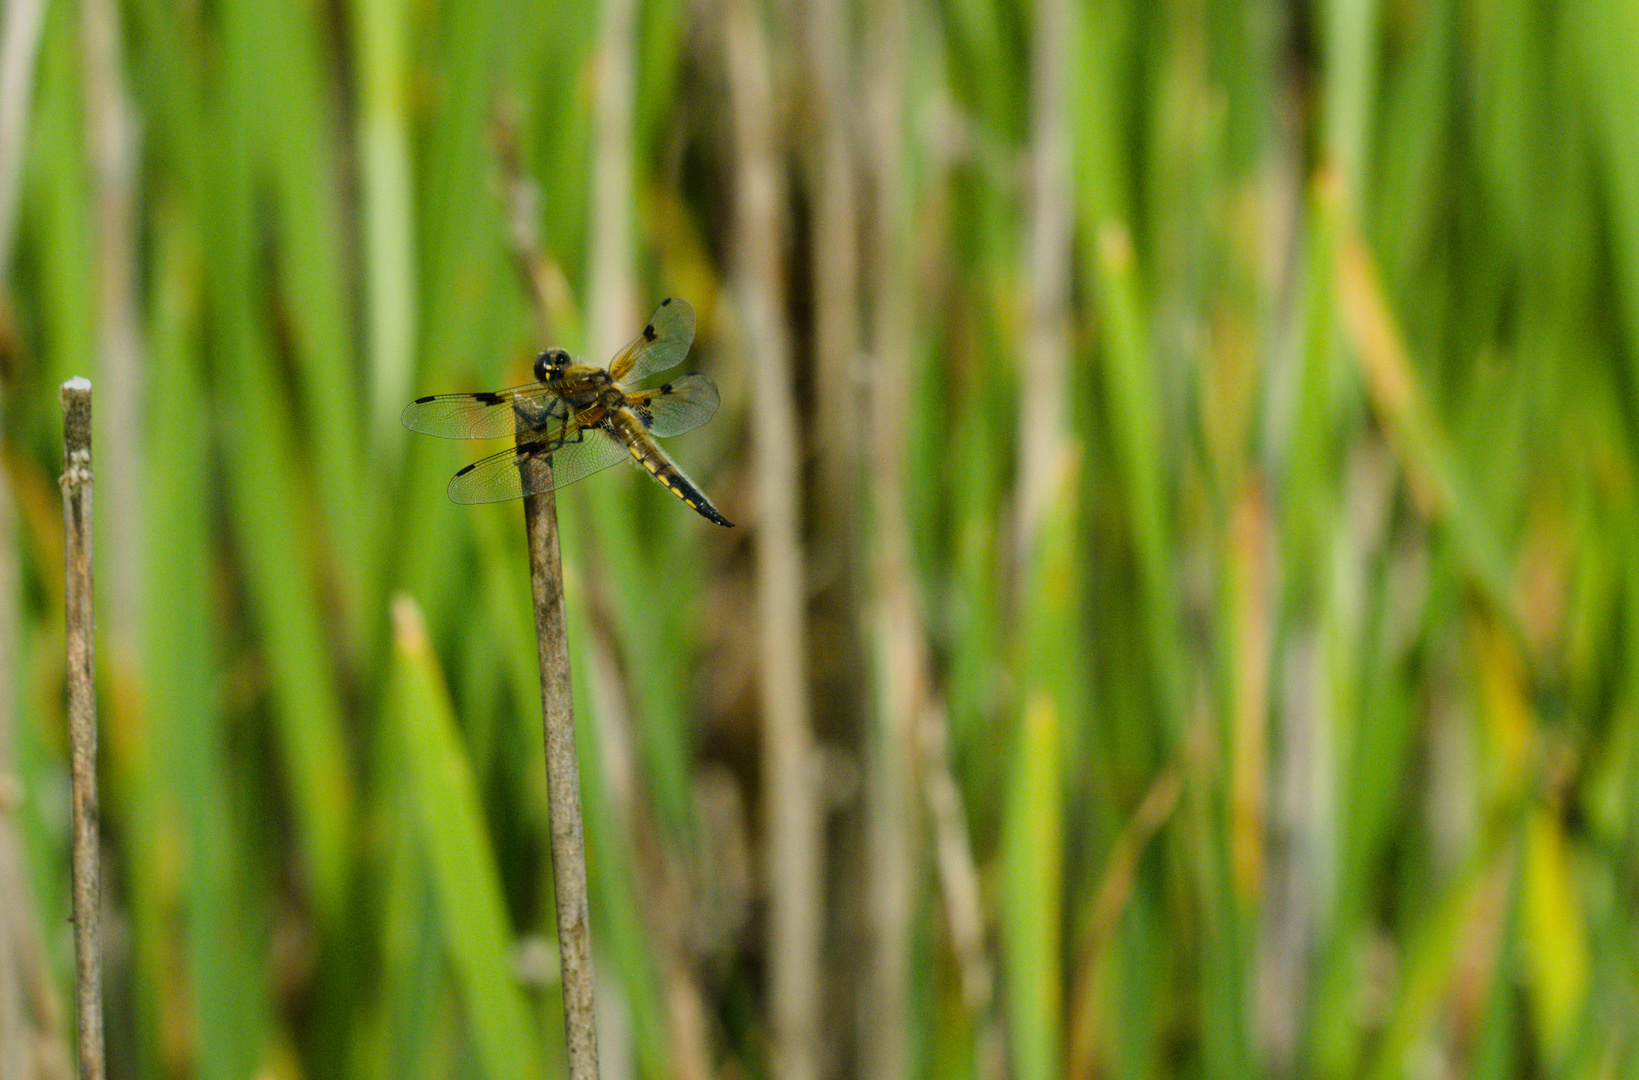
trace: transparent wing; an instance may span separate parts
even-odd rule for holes
[[[653,435],[664,438],[681,434],[694,429],[711,419],[719,405],[719,393],[711,379],[702,373],[695,372],[653,389],[636,392],[630,396],[633,409]]]
[[[635,382],[651,374],[669,369],[681,363],[692,344],[696,324],[695,313],[687,302],[679,298],[668,298],[662,302],[640,334],[614,357],[607,370],[616,382]]]
[[[451,501],[466,504],[504,501],[548,490],[555,490],[615,464],[630,455],[628,449],[610,429],[601,425],[580,429],[570,439],[559,441],[536,440],[487,457],[458,471],[447,488]],[[551,458],[552,469],[550,485],[535,483],[545,479],[545,470],[519,469],[520,464],[547,455]]]
[[[416,399],[406,407],[401,415],[401,423],[410,430],[450,439],[478,439],[511,437],[519,430],[518,415],[524,417],[523,430],[557,429],[567,417],[569,409],[556,391],[544,384],[536,383],[498,391],[428,396]]]

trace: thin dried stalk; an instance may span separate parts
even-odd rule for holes
[[[62,1036],[62,1012],[40,937],[40,924],[25,870],[25,862],[16,824],[16,812],[23,799],[22,785],[13,774],[12,737],[15,714],[8,704],[15,700],[11,674],[16,658],[16,615],[21,609],[18,604],[18,559],[13,494],[6,470],[0,470],[0,1080],[67,1080],[73,1074]]]
[[[1096,890],[1092,912],[1080,943],[1070,1003],[1066,1074],[1072,1080],[1085,1080],[1096,1073],[1099,1032],[1099,987],[1107,948],[1136,883],[1140,861],[1150,841],[1175,812],[1190,772],[1198,772],[1208,751],[1208,717],[1204,711],[1197,718],[1181,750],[1156,773],[1139,804],[1113,842]]]
[[[563,324],[573,305],[568,284],[561,269],[544,254],[539,237],[540,188],[523,168],[519,143],[517,109],[504,101],[497,107],[493,125],[493,138],[503,185],[509,246],[526,291],[530,297],[540,342],[547,343],[552,337],[553,328]]]
[[[1030,210],[1025,240],[1028,252],[1030,318],[1021,374],[1032,391],[1020,396],[1018,495],[1016,552],[1021,561],[1032,557],[1035,537],[1057,488],[1068,440],[1069,301],[1073,226],[1068,118],[1067,59],[1073,17],[1067,0],[1045,0],[1035,6],[1031,73],[1032,150],[1030,160]],[[1026,573],[1018,581],[1031,580]]]
[[[857,434],[860,425],[858,379],[859,256],[858,246],[857,138],[852,87],[855,75],[849,39],[848,7],[839,0],[814,0],[793,5],[793,14],[800,24],[814,116],[820,130],[807,171],[813,205],[812,234],[816,387],[820,414],[826,417],[829,436],[818,445],[826,503],[846,524],[853,516],[853,495],[858,483]]]
[[[726,0],[723,15],[736,159],[736,282],[758,406],[750,411],[754,443],[757,518],[756,559],[765,790],[767,799],[766,866],[769,895],[773,1074],[785,1080],[812,1080],[820,1074],[821,820],[806,682],[805,572],[797,497],[801,489],[789,338],[782,314],[784,178],[776,134],[769,59],[765,35],[749,0]]]
[[[919,750],[925,799],[929,809],[935,859],[951,940],[961,979],[963,1000],[975,1025],[983,1029],[989,1025],[994,992],[994,967],[985,946],[985,924],[978,869],[974,858],[961,789],[951,769],[948,714],[943,701],[930,702],[918,726]]]
[[[570,1080],[598,1080],[594,993],[585,854],[558,529],[554,496],[548,482],[540,486],[542,493],[525,497],[524,504],[541,679],[544,738],[556,907]],[[550,464],[534,456],[519,464],[526,473],[537,470],[550,474]]]
[[[591,233],[589,249],[588,341],[591,356],[597,363],[614,354],[629,334],[633,310],[630,268],[634,70],[638,65],[634,41],[637,12],[634,0],[608,0],[601,4],[595,68],[596,73],[593,184],[591,192]]]
[[[898,1],[874,6],[867,29],[867,142],[873,191],[871,263],[875,277],[870,315],[871,388],[868,394],[872,521],[868,618],[874,656],[875,716],[866,741],[866,824],[870,878],[868,898],[872,930],[868,982],[861,997],[862,1054],[875,1075],[892,1080],[908,1075],[909,1060],[911,929],[920,855],[917,725],[929,698],[927,645],[919,622],[906,513],[905,450],[909,428],[913,318],[913,238],[905,189],[906,64],[910,33],[908,4]]]
[[[594,697],[600,702],[597,730],[610,811],[633,852],[637,881],[643,897],[642,914],[662,976],[668,1043],[668,1062],[677,1080],[709,1080],[712,1056],[706,1005],[688,961],[686,937],[691,920],[696,919],[695,889],[680,861],[670,859],[639,786],[640,765],[636,759],[629,693],[615,659],[615,649],[606,618],[596,618],[584,648],[588,648]]]
[[[73,825],[73,907],[75,924],[79,1075],[84,1080],[101,1080],[104,1075],[98,827],[97,740],[94,686],[94,620],[92,578],[93,537],[92,532],[93,489],[91,463],[91,384],[77,377],[63,384],[61,396],[65,419],[65,470],[61,480],[64,501],[67,676],[71,746]]]
[[[98,381],[104,388],[103,432],[104,444],[103,490],[108,514],[104,526],[111,545],[104,562],[108,622],[116,667],[122,655],[140,655],[139,619],[143,553],[141,490],[143,398],[140,321],[137,292],[137,184],[138,136],[132,108],[123,80],[123,50],[119,5],[110,0],[82,0],[87,156],[92,165],[96,219]]]
[[[43,0],[7,0],[0,21],[0,284],[8,278],[14,229],[23,168],[27,157],[24,144],[29,119],[37,52],[42,33],[46,6]]]
[[[69,1080],[73,1073],[63,1040],[62,1012],[39,933],[36,911],[28,885],[22,848],[10,817],[20,796],[17,785],[0,776],[0,1080]]]

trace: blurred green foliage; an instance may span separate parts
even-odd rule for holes
[[[934,817],[918,809],[906,1030],[916,1076],[1639,1076],[1639,154],[1639,9],[1628,0],[1288,4],[1102,0],[1071,9],[1064,78],[1072,241],[1069,368],[1061,386],[1032,383],[1030,284],[1036,4],[947,0],[904,8],[901,256],[910,290],[911,410],[898,456],[932,713],[943,718],[980,905],[978,956],[953,948],[953,893],[934,865]],[[442,484],[475,451],[407,436],[395,418],[410,395],[516,384],[539,347],[587,343],[600,71],[630,70],[632,331],[660,296],[685,295],[702,314],[693,364],[725,388],[722,413],[672,450],[740,529],[715,530],[629,469],[560,492],[608,1075],[768,1075],[757,711],[748,335],[731,287],[736,179],[717,5],[643,0],[628,55],[605,54],[600,8],[554,0],[129,2],[118,6],[117,65],[133,120],[133,263],[135,367],[100,361],[106,280],[86,6],[49,4],[35,62],[17,224],[0,293],[9,549],[7,759],[23,797],[0,820],[20,838],[33,924],[61,1001],[70,995],[57,383],[77,373],[96,381],[111,1077],[524,1077],[562,1074],[532,623],[518,506],[453,507]],[[817,139],[795,4],[757,9],[780,73],[775,111],[792,177],[787,298],[805,446],[813,713],[831,765],[824,1040],[836,1074],[879,1076],[858,1034],[869,1000],[859,784],[848,779],[883,699],[868,657],[876,588],[869,464],[827,489],[815,463],[858,424],[828,413],[815,351],[812,253],[839,238],[812,232]],[[564,289],[544,342],[509,251],[498,116],[541,192],[533,223]],[[1070,455],[1028,552],[1016,550],[1021,433],[1061,402]],[[880,7],[844,5],[842,85],[870,83],[864,52]],[[866,259],[859,283],[868,302],[890,270]]]

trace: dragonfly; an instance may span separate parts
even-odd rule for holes
[[[664,299],[640,334],[616,354],[606,368],[576,363],[561,347],[545,350],[534,361],[534,383],[497,391],[424,396],[410,403],[401,414],[402,425],[414,431],[450,439],[516,438],[515,446],[461,468],[446,489],[451,500],[463,504],[505,501],[560,488],[630,458],[707,520],[728,528],[733,526],[654,440],[683,434],[709,421],[719,406],[719,392],[710,378],[697,371],[648,389],[633,389],[638,382],[679,365],[693,344],[696,316],[688,302],[676,297]],[[550,471],[524,467],[541,457],[550,461]]]

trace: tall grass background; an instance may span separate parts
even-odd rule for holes
[[[1639,1077],[1639,64],[1639,10],[1625,0],[1370,3],[632,0],[5,2],[0,68],[0,1076],[62,1077],[72,1028],[58,382],[94,378],[110,1077],[546,1077],[563,1073],[535,661],[519,506],[454,507],[442,485],[481,449],[408,436],[396,416],[413,395],[517,384],[549,343],[601,363],[671,294],[700,312],[692,364],[724,389],[719,416],[669,448],[739,529],[713,528],[635,470],[615,469],[560,492],[606,1077]],[[520,229],[549,256],[532,284],[512,261]]]

